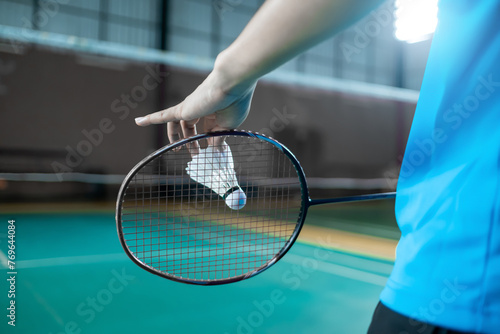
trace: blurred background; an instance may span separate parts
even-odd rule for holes
[[[22,333],[73,333],[67,329],[68,321],[81,315],[74,311],[84,297],[100,291],[115,274],[105,264],[133,266],[120,251],[118,240],[114,234],[113,207],[120,184],[128,171],[145,156],[168,143],[164,126],[136,127],[134,118],[171,106],[183,100],[208,75],[216,56],[234,40],[264,1],[259,0],[0,0],[0,208],[3,228],[9,218],[25,222],[17,228],[23,233],[24,266],[36,277],[46,277],[48,283],[54,272],[39,272],[49,259],[80,257],[87,267],[71,267],[79,260],[62,262],[57,289],[66,289],[77,301],[65,300],[61,291],[53,305],[43,294],[55,287],[27,280],[24,284],[25,304],[33,303],[35,311],[25,311],[25,316],[39,316],[41,326],[34,331],[25,318]],[[310,185],[312,198],[395,190],[397,178],[419,93],[437,14],[436,1],[388,1],[359,22],[290,61],[263,78],[257,86],[250,115],[241,128],[269,135],[289,147],[302,164]],[[350,204],[311,211],[307,224],[385,240],[393,247],[399,236],[393,213],[393,200],[364,204]],[[247,323],[257,291],[269,295],[268,289],[263,292],[261,282],[249,283],[248,290],[220,290],[227,300],[234,294],[248,296],[247,311],[239,310],[213,325],[197,329],[186,327],[190,317],[170,314],[169,322],[181,326],[174,330],[154,331],[163,322],[160,315],[139,321],[149,332],[196,333],[225,333],[291,333],[298,326],[284,312],[272,327],[260,326],[243,326],[237,315]],[[333,333],[356,333],[366,326],[383,284],[375,284],[368,301],[363,299],[362,288],[343,286],[347,302],[355,290],[363,309],[353,308],[350,317],[361,317],[353,329],[339,317],[311,316],[297,320],[305,329],[301,333],[322,333],[325,328],[340,328]],[[95,263],[87,256],[101,256],[106,278],[83,295],[72,294],[79,289],[70,283],[71,271],[80,270],[84,278]],[[120,306],[112,304],[116,309],[97,321],[80,321],[78,329],[85,333],[118,332],[110,329],[122,320]],[[355,261],[383,261],[359,270],[387,277],[394,255],[371,258],[364,252],[351,251],[365,258]],[[96,231],[103,232],[110,241],[93,252],[65,253],[75,245],[88,251],[96,241]],[[153,277],[154,282],[171,292],[190,293],[192,303],[197,299],[189,288]],[[199,296],[200,304],[195,309],[210,307],[208,301],[219,295],[215,289]],[[304,292],[288,312],[302,312],[300,300],[311,298],[312,291]],[[6,244],[6,228],[0,232],[2,253]],[[133,301],[140,304],[144,295],[136,291]],[[131,325],[126,321],[117,326],[125,331]],[[347,309],[339,301],[335,312]],[[62,311],[64,304],[70,305],[69,315]],[[330,250],[341,252],[345,250],[331,245]],[[328,289],[315,291],[322,297]],[[133,282],[138,289],[142,281],[138,279]],[[149,301],[158,306],[166,301]],[[153,283],[148,293],[155,295]],[[75,233],[80,235],[78,239],[69,238]],[[325,285],[332,278],[324,276]],[[136,276],[150,274],[137,271]],[[313,322],[320,327],[307,327]],[[333,305],[329,298],[324,305]],[[184,307],[193,307],[184,300]]]
[[[105,0],[73,1],[0,0],[0,113],[2,128],[0,136],[1,201],[91,199],[113,199],[120,177],[91,177],[91,175],[123,175],[146,154],[168,143],[163,126],[139,128],[134,125],[134,118],[178,103],[202,81],[211,68],[214,58],[235,39],[263,1],[214,0],[124,1]],[[375,188],[394,188],[416,102],[430,44],[429,40],[412,44],[402,42],[395,37],[394,2],[388,2],[361,22],[292,60],[261,80],[253,100],[252,111],[242,128],[267,134],[282,142],[295,153],[309,178],[344,178],[338,184],[339,188],[365,188],[370,184]],[[57,177],[45,175],[48,182],[15,182],[19,180],[43,178],[39,173],[58,173]],[[6,173],[33,173],[28,175],[3,175]],[[372,183],[363,183],[356,179],[373,179]]]

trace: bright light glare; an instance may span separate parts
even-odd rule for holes
[[[438,22],[438,0],[396,0],[395,21],[395,35],[397,39],[411,43],[422,41],[431,37],[435,30]]]

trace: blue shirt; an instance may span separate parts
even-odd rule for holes
[[[397,249],[394,269],[381,296],[382,303],[397,312],[421,321],[456,330],[500,334],[500,0],[440,0],[439,21],[432,45],[418,103],[399,178],[396,203],[396,217],[402,233]]]

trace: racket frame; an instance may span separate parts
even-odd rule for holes
[[[314,204],[309,197],[309,192],[304,172],[299,162],[290,150],[276,140],[254,132],[237,130],[227,130],[195,135],[191,137],[182,139],[157,150],[143,159],[131,169],[123,181],[119,191],[116,205],[115,218],[117,226],[117,231],[120,242],[127,255],[135,264],[151,273],[170,280],[189,284],[209,286],[231,283],[247,279],[252,277],[264,271],[269,268],[282,258],[289,250],[296,240],[303,226],[307,213],[308,207]],[[132,179],[139,171],[142,167],[165,152],[182,146],[190,142],[197,141],[218,136],[234,136],[253,137],[261,139],[272,144],[285,154],[291,161],[296,171],[300,181],[301,187],[301,208],[294,232],[281,250],[263,266],[248,273],[226,279],[208,280],[197,280],[178,277],[156,269],[146,264],[136,257],[129,248],[126,242],[123,231],[121,218],[122,214],[122,205],[126,191]]]

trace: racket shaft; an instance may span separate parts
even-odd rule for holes
[[[385,193],[371,194],[366,195],[352,196],[336,198],[328,199],[318,199],[309,201],[309,206],[315,205],[339,203],[363,201],[374,200],[386,199],[395,198],[397,192],[389,192]]]

